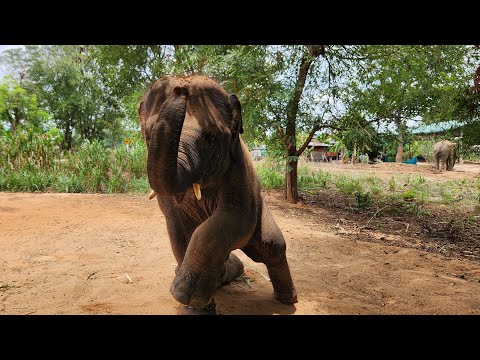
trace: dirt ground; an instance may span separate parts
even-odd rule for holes
[[[149,202],[146,195],[54,194],[4,193],[0,194],[0,314],[209,314],[216,313],[190,309],[176,302],[169,292],[176,264],[169,243],[164,219],[155,200]],[[480,261],[463,258],[452,258],[415,248],[396,246],[394,242],[373,242],[332,231],[332,225],[323,220],[330,216],[328,209],[302,204],[286,205],[280,192],[265,193],[266,200],[287,241],[287,254],[299,301],[291,307],[275,302],[265,266],[250,261],[241,251],[235,250],[245,263],[245,274],[217,291],[215,297],[217,314],[480,314]],[[478,165],[456,165],[456,171],[441,174],[421,164],[413,169],[434,178],[478,177]],[[380,177],[382,167],[384,176],[391,176],[389,172],[398,174],[405,166],[411,171],[412,165],[367,165]],[[358,167],[336,164],[318,165],[328,167],[338,166],[358,172]]]
[[[466,179],[475,179],[480,178],[480,163],[466,162],[462,164],[456,163],[454,167],[453,171],[438,170],[434,168],[432,163],[426,162],[418,162],[416,165],[391,163],[363,164],[345,164],[333,161],[329,163],[319,162],[315,163],[309,162],[306,164],[315,168],[331,172],[354,173],[370,174],[379,177],[388,179],[392,176],[405,175],[410,174],[414,176],[422,175],[425,179],[439,181],[457,180]]]

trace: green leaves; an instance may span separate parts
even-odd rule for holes
[[[451,118],[454,106],[452,102],[452,96],[457,90],[465,78],[464,60],[465,50],[463,46],[370,46],[363,49],[369,58],[369,64],[365,67],[359,66],[349,79],[348,85],[342,95],[342,100],[347,110],[345,117],[352,117],[348,114],[359,114],[367,122],[380,124],[385,129],[395,129],[399,144],[407,141],[408,133],[407,121],[417,118],[423,118],[426,122],[443,121]]]
[[[8,127],[14,129],[20,125],[25,125],[30,124],[38,127],[39,126],[50,118],[50,114],[42,108],[38,103],[36,95],[30,94],[17,82],[12,78],[6,77],[0,85],[0,124],[2,123]]]
[[[98,64],[87,55],[89,48],[85,46],[57,45],[53,46],[27,46],[24,50],[18,49],[14,56],[1,58],[11,67],[14,76],[19,76],[32,104],[37,101],[50,113],[51,122],[47,122],[46,112],[37,112],[32,114],[38,121],[28,120],[37,125],[41,123],[43,127],[57,126],[64,134],[64,148],[70,149],[75,142],[84,139],[103,139],[105,135],[115,133],[104,130],[113,129],[121,129],[122,110],[118,101],[115,97],[109,95]],[[11,112],[16,108],[8,105]]]

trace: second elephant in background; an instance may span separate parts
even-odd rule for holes
[[[442,170],[444,167],[448,171],[454,170],[453,169],[455,161],[455,150],[456,144],[448,140],[442,140],[444,141],[437,142],[434,146],[434,153],[435,165],[436,169],[440,169],[440,161],[442,161]]]

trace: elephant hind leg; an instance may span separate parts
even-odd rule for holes
[[[292,304],[297,302],[297,294],[292,279],[286,255],[286,244],[283,236],[281,232],[267,208],[263,205],[263,211],[261,227],[261,233],[259,237],[252,239],[251,242],[241,249],[246,255],[256,262],[263,262],[267,267],[268,273],[274,289],[274,298],[285,304]]]
[[[454,166],[454,160],[452,155],[450,155],[447,159],[447,165],[446,170],[448,171],[452,171]]]
[[[297,302],[297,297],[295,288],[291,276],[285,252],[281,247],[276,244],[274,245],[270,243],[270,250],[263,246],[258,244],[245,246],[242,250],[249,257],[256,262],[263,262],[267,267],[268,273],[274,289],[274,298],[285,304],[292,304]]]

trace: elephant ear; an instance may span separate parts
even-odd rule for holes
[[[239,134],[243,134],[243,121],[241,111],[241,106],[240,102],[235,94],[232,94],[228,97],[232,107],[232,120],[231,129],[233,140],[232,138],[232,143],[231,154],[234,161],[238,155],[239,143],[240,141]]]
[[[232,133],[237,133],[243,134],[243,123],[241,111],[241,106],[240,102],[235,94],[231,94],[229,98],[230,102],[232,106]]]

